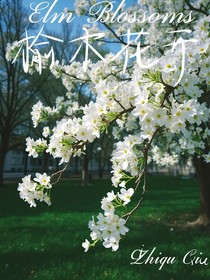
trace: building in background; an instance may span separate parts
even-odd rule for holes
[[[25,174],[37,172],[43,172],[44,161],[43,157],[34,158],[28,157],[26,153],[20,150],[13,150],[8,152],[6,157],[4,169],[4,173],[8,175],[14,173],[18,173]],[[162,174],[174,176],[180,175],[185,176],[195,177],[195,169],[190,158],[185,164],[179,165],[177,164],[173,166],[165,168],[163,167],[159,167],[156,165],[149,165],[148,172],[152,175]],[[82,158],[75,157],[68,169],[66,173],[68,175],[80,175],[82,171],[83,167],[83,163]],[[48,162],[48,169],[50,173],[52,173],[57,170],[63,168],[59,164],[59,160],[57,160],[50,158]],[[90,174],[98,174],[99,170],[98,162],[94,158],[89,161],[89,170]],[[104,173],[109,175],[111,168],[111,164],[109,160],[104,167]]]

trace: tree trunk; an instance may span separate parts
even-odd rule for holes
[[[208,225],[210,222],[210,163],[206,163],[203,158],[196,158],[195,160],[195,164],[198,178],[199,182],[200,192],[200,215],[196,221],[190,224],[193,225]]]
[[[89,182],[89,167],[88,169],[89,164],[89,160],[87,155],[85,154],[83,159],[83,163],[82,176],[82,183],[81,181],[82,186],[84,186],[88,184]]]
[[[79,161],[78,157],[75,157],[75,175],[78,175],[79,173]]]
[[[3,188],[4,186],[3,171],[4,173],[4,165],[6,156],[6,152],[3,146],[1,146],[0,149],[0,188]]]
[[[47,173],[49,172],[49,163],[50,155],[48,153],[44,153],[43,156],[43,171]]]
[[[98,170],[99,178],[102,179],[103,177],[103,172],[104,174],[103,170],[104,172],[103,167],[103,166],[101,161],[103,160],[99,159],[98,166]]]
[[[23,151],[24,155],[24,175],[27,175],[28,169],[28,154],[25,150]]]
[[[99,178],[102,179],[103,179],[104,171],[103,169],[99,169]]]

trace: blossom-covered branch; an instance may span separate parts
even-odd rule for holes
[[[82,244],[86,251],[101,241],[105,248],[112,248],[115,252],[118,248],[120,240],[129,231],[126,224],[134,212],[141,206],[145,195],[147,170],[148,162],[153,161],[162,165],[168,165],[177,161],[178,155],[173,153],[160,156],[161,145],[157,146],[158,139],[168,134],[178,139],[180,153],[186,150],[191,154],[197,154],[210,163],[210,154],[207,150],[210,133],[209,122],[209,104],[202,98],[209,89],[210,80],[209,61],[209,17],[202,16],[196,23],[190,19],[191,14],[184,15],[185,19],[173,25],[170,21],[158,22],[154,20],[154,24],[146,24],[148,36],[144,39],[144,44],[152,46],[161,41],[162,45],[160,53],[160,48],[146,47],[143,52],[140,45],[141,39],[137,30],[142,30],[140,24],[126,21],[120,25],[104,23],[115,39],[122,43],[122,49],[117,55],[110,53],[104,56],[105,63],[101,59],[94,63],[90,60],[85,62],[85,72],[83,63],[74,61],[68,65],[62,65],[57,61],[49,67],[55,78],[60,78],[67,91],[66,97],[58,97],[54,107],[44,106],[40,101],[34,105],[31,113],[34,126],[43,125],[43,139],[35,140],[29,137],[26,139],[28,156],[36,157],[43,152],[49,153],[52,157],[60,160],[60,164],[65,164],[64,169],[50,176],[37,173],[33,180],[28,174],[19,185],[20,196],[32,206],[36,206],[35,200],[44,201],[50,205],[50,191],[55,181],[57,182],[75,156],[80,156],[85,153],[87,143],[91,143],[102,136],[112,124],[115,147],[111,155],[112,171],[111,181],[113,186],[117,188],[117,192],[111,191],[102,199],[101,204],[102,213],[89,222],[91,242],[87,240]],[[94,97],[85,104],[81,105],[75,97],[78,93],[77,89],[83,85]],[[76,13],[85,15],[87,7],[95,5],[95,1],[82,1],[76,1]],[[147,0],[145,4],[151,14],[159,10],[159,1],[153,1]],[[175,5],[175,1],[164,1],[163,10],[168,9],[177,12],[180,7]],[[126,43],[120,37],[126,29],[128,35],[138,33],[137,38]],[[17,46],[9,46],[7,57],[12,60],[17,54]],[[177,32],[177,28],[189,23],[188,27],[193,27],[192,32]],[[134,194],[138,197],[138,204],[127,207]],[[133,7],[127,9],[127,18],[133,11]],[[145,11],[145,5],[135,15]],[[180,34],[186,36],[186,40],[178,38]],[[140,183],[142,183],[142,192],[138,194]],[[169,145],[172,138],[169,137],[166,145]],[[96,27],[100,30],[100,25]]]

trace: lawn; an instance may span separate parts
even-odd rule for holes
[[[196,258],[202,263],[206,257],[210,261],[210,232],[208,228],[189,228],[185,226],[188,220],[193,220],[197,217],[199,209],[198,188],[196,179],[183,179],[178,177],[150,176],[148,180],[148,188],[142,208],[137,211],[129,221],[128,226],[130,231],[125,238],[121,241],[119,250],[115,252],[105,249],[100,244],[85,254],[81,245],[85,238],[89,238],[89,230],[87,225],[92,216],[100,211],[100,199],[112,188],[108,180],[95,180],[91,186],[81,187],[78,180],[65,180],[55,186],[52,195],[52,207],[40,204],[35,208],[31,208],[19,198],[15,183],[8,183],[6,188],[0,190],[0,280],[71,280],[75,279],[88,280],[116,279],[121,280],[151,280],[155,279],[162,280],[206,280],[210,279],[210,264],[184,264],[182,260],[184,255],[192,249],[198,250],[195,255],[187,258],[186,263]],[[172,264],[167,264],[159,271],[160,264],[139,264],[131,265],[131,254],[135,249],[149,250],[146,256],[153,250],[153,257],[171,256],[176,258],[176,262]],[[136,252],[133,256],[138,257]]]

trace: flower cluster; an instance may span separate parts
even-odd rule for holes
[[[184,0],[175,5],[175,1],[146,0],[137,2],[136,6],[127,8],[124,4],[121,10],[130,21],[124,21],[120,24],[113,23],[105,26],[109,39],[123,45],[117,56],[111,53],[104,55],[105,62],[101,60],[94,62],[89,59],[85,64],[74,60],[68,65],[62,65],[57,61],[49,67],[55,78],[60,78],[67,91],[66,97],[57,97],[54,107],[44,106],[40,100],[33,106],[31,114],[34,127],[42,124],[44,139],[35,140],[29,137],[26,139],[29,156],[37,157],[41,152],[47,152],[54,158],[60,158],[60,164],[69,164],[73,156],[80,156],[85,152],[87,143],[92,143],[111,127],[113,132],[114,149],[111,156],[112,168],[112,176],[111,180],[114,187],[122,187],[116,195],[112,192],[102,199],[101,207],[105,214],[100,213],[95,220],[90,221],[89,226],[91,233],[92,244],[87,240],[82,244],[86,251],[100,240],[106,248],[118,249],[121,237],[127,233],[126,220],[114,211],[119,207],[125,207],[129,202],[134,192],[134,188],[126,189],[128,182],[135,178],[137,187],[142,174],[146,174],[148,161],[152,161],[162,165],[167,165],[176,163],[178,159],[177,154],[187,150],[190,155],[197,154],[209,162],[210,113],[208,96],[210,79],[209,60],[209,17],[202,15],[199,19],[199,13],[197,12],[198,21],[181,22],[177,27],[182,28],[182,32],[173,27],[170,20],[149,22],[146,19],[147,15],[157,15],[161,12],[178,12],[185,7],[185,17],[190,7]],[[32,181],[30,175],[25,177],[19,186],[20,196],[32,206],[36,206],[35,200],[45,201],[50,204],[50,177],[45,174],[36,174],[36,178]],[[134,40],[124,36],[126,31],[137,33],[142,27],[140,21],[132,21],[132,15],[144,19],[145,14],[145,27],[150,36],[143,36]],[[85,15],[90,7],[97,2],[93,1],[76,1],[76,14]],[[205,7],[206,0],[192,1],[198,12]],[[15,56],[16,49],[15,45],[8,47],[8,59]],[[86,104],[80,104],[78,96],[78,89],[84,88],[83,96]],[[95,25],[89,30],[98,32],[100,25]],[[183,32],[186,23],[193,32]],[[147,46],[141,51],[139,47],[141,41]],[[106,17],[114,16],[113,9]],[[164,154],[161,144],[164,137]],[[98,12],[104,10],[98,6]],[[86,98],[89,91],[91,98]],[[153,143],[158,137],[159,141]],[[171,145],[172,141],[177,147]],[[169,138],[164,136],[170,134]]]
[[[28,152],[28,155],[34,157],[32,158],[37,158],[41,152],[42,153],[47,147],[47,141],[43,139],[39,139],[35,140],[29,137],[27,138],[26,139],[26,152]],[[46,128],[45,129],[46,131]]]
[[[158,146],[154,146],[153,148],[152,146],[150,158],[149,157],[148,162],[152,161],[153,162],[159,166],[163,166],[166,167],[175,165],[178,161],[179,157],[178,156],[175,152],[173,152],[170,154],[167,152],[162,152],[160,148]]]
[[[46,172],[44,174],[36,173],[36,176],[33,181],[30,174],[22,179],[22,183],[19,183],[18,188],[19,193],[20,191],[20,196],[22,199],[30,204],[30,207],[36,207],[36,203],[35,200],[42,202],[43,200],[46,204],[51,205],[50,196],[50,190],[52,186],[50,182],[50,176],[47,176]]]
[[[17,51],[18,52],[20,47],[17,41],[14,41],[12,44],[10,43],[7,44],[6,53],[6,58],[8,61],[12,61],[15,57],[17,55]]]
[[[91,243],[86,239],[82,245],[87,253],[89,248],[94,246],[98,241],[102,241],[105,248],[112,248],[113,251],[115,251],[119,248],[119,244],[121,237],[125,235],[128,231],[128,228],[124,225],[126,224],[126,220],[122,218],[115,214],[116,208],[124,206],[129,203],[134,191],[131,187],[127,191],[125,188],[121,188],[120,192],[115,195],[113,191],[108,193],[107,196],[102,199],[101,203],[101,207],[105,214],[100,213],[97,217],[97,221],[93,218],[89,223],[89,227],[91,231],[90,237],[94,243]]]
[[[113,172],[112,180],[113,186],[117,187],[121,181],[121,186],[127,182],[127,181],[130,177],[124,173],[126,172],[130,173],[132,177],[136,176],[138,174],[139,168],[139,161],[143,154],[142,152],[137,152],[137,146],[142,143],[142,139],[140,137],[132,135],[128,135],[130,136],[125,137],[124,141],[120,141],[116,144],[116,148],[113,152],[111,162],[112,160],[113,165],[112,166],[112,174]]]

